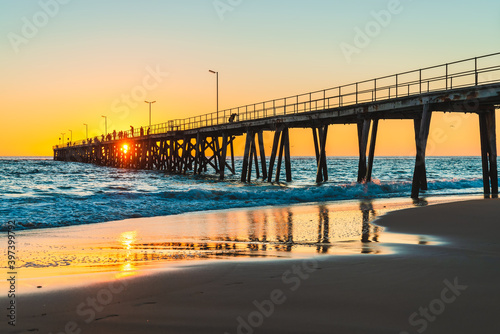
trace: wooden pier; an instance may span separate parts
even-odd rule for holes
[[[416,157],[411,197],[418,198],[421,190],[427,190],[426,165],[426,149],[432,117],[434,112],[468,113],[478,113],[485,197],[498,197],[498,180],[495,111],[500,103],[500,53],[483,56],[398,74],[300,95],[268,101],[184,119],[173,120],[150,127],[146,135],[141,131],[125,131],[118,137],[107,134],[99,138],[87,139],[54,147],[54,159],[60,161],[73,161],[121,168],[162,170],[170,173],[183,174],[191,173],[198,174],[215,171],[223,181],[227,171],[236,174],[234,148],[235,137],[246,136],[241,176],[241,182],[250,182],[253,175],[269,182],[279,182],[283,164],[287,182],[292,182],[292,171],[290,151],[290,128],[311,128],[317,164],[316,179],[319,184],[329,180],[326,155],[327,136],[333,125],[356,124],[358,129],[359,163],[357,182],[371,182],[379,119],[414,119]],[[270,158],[266,158],[263,131],[274,132],[274,138]]]

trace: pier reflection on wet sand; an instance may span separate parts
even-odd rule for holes
[[[58,268],[65,267],[69,270],[78,268],[94,268],[100,270],[117,270],[125,272],[136,269],[140,265],[187,260],[245,258],[285,258],[318,255],[388,254],[394,252],[390,244],[428,244],[429,240],[425,237],[384,232],[374,221],[380,215],[393,210],[422,204],[412,203],[396,204],[367,201],[339,204],[324,204],[278,207],[270,207],[209,212],[162,217],[136,219],[93,225],[91,230],[84,226],[75,226],[61,232],[62,230],[28,231],[21,237],[31,244],[30,254],[19,258],[30,260],[18,263],[21,268]]]
[[[164,225],[162,231],[158,231],[155,242],[133,243],[134,256],[131,261],[149,261],[175,259],[188,259],[246,257],[285,257],[318,254],[387,254],[392,252],[388,245],[394,243],[417,244],[427,244],[428,240],[424,237],[384,233],[382,227],[372,223],[378,215],[393,210],[380,205],[378,211],[370,200],[342,207],[323,204],[317,205],[276,208],[265,208],[209,213],[192,217],[177,216],[176,223],[170,222]],[[120,244],[110,250],[120,253]]]

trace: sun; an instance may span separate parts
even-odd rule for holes
[[[125,143],[122,147],[122,149],[123,153],[127,154],[126,153],[128,152],[129,148],[130,147],[126,144]]]

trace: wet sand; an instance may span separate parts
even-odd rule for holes
[[[428,242],[424,236],[441,241],[424,245],[419,242],[389,243],[391,251],[374,254],[339,256],[302,252],[284,259],[265,257],[249,261],[192,261],[165,268],[144,266],[139,270],[108,272],[107,282],[25,293],[18,295],[17,327],[8,327],[5,320],[0,325],[1,332],[21,333],[255,333],[454,333],[497,332],[499,327],[496,316],[500,310],[496,297],[499,293],[497,282],[500,272],[500,247],[497,242],[500,220],[500,202],[496,200],[478,200],[407,209],[390,213],[375,222],[393,232],[416,235],[413,240]],[[370,233],[360,246],[374,244],[375,233]],[[2,296],[1,303],[6,306],[7,299]]]

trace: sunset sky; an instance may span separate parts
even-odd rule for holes
[[[144,100],[157,100],[153,107],[153,123],[216,111],[215,76],[207,71],[211,69],[220,72],[220,109],[288,96],[500,51],[500,2],[496,0],[462,0],[446,1],[424,0],[357,0],[353,1],[287,0],[128,0],[0,0],[0,91],[1,101],[0,156],[50,156],[61,134],[73,130],[73,140],[85,139],[85,123],[89,123],[89,136],[104,133],[104,115],[108,115],[108,131],[121,130],[148,124],[148,107]],[[430,135],[429,155],[480,155],[477,115],[452,118],[437,113],[430,127],[444,132],[438,139]],[[376,155],[413,155],[415,150],[412,121],[381,121]],[[327,155],[357,155],[356,127],[337,125],[330,128]],[[397,8],[370,42],[349,58],[342,52],[341,45],[353,45],[357,29],[362,29],[375,20],[373,13]],[[313,155],[311,130],[293,130],[291,142],[292,155]]]

